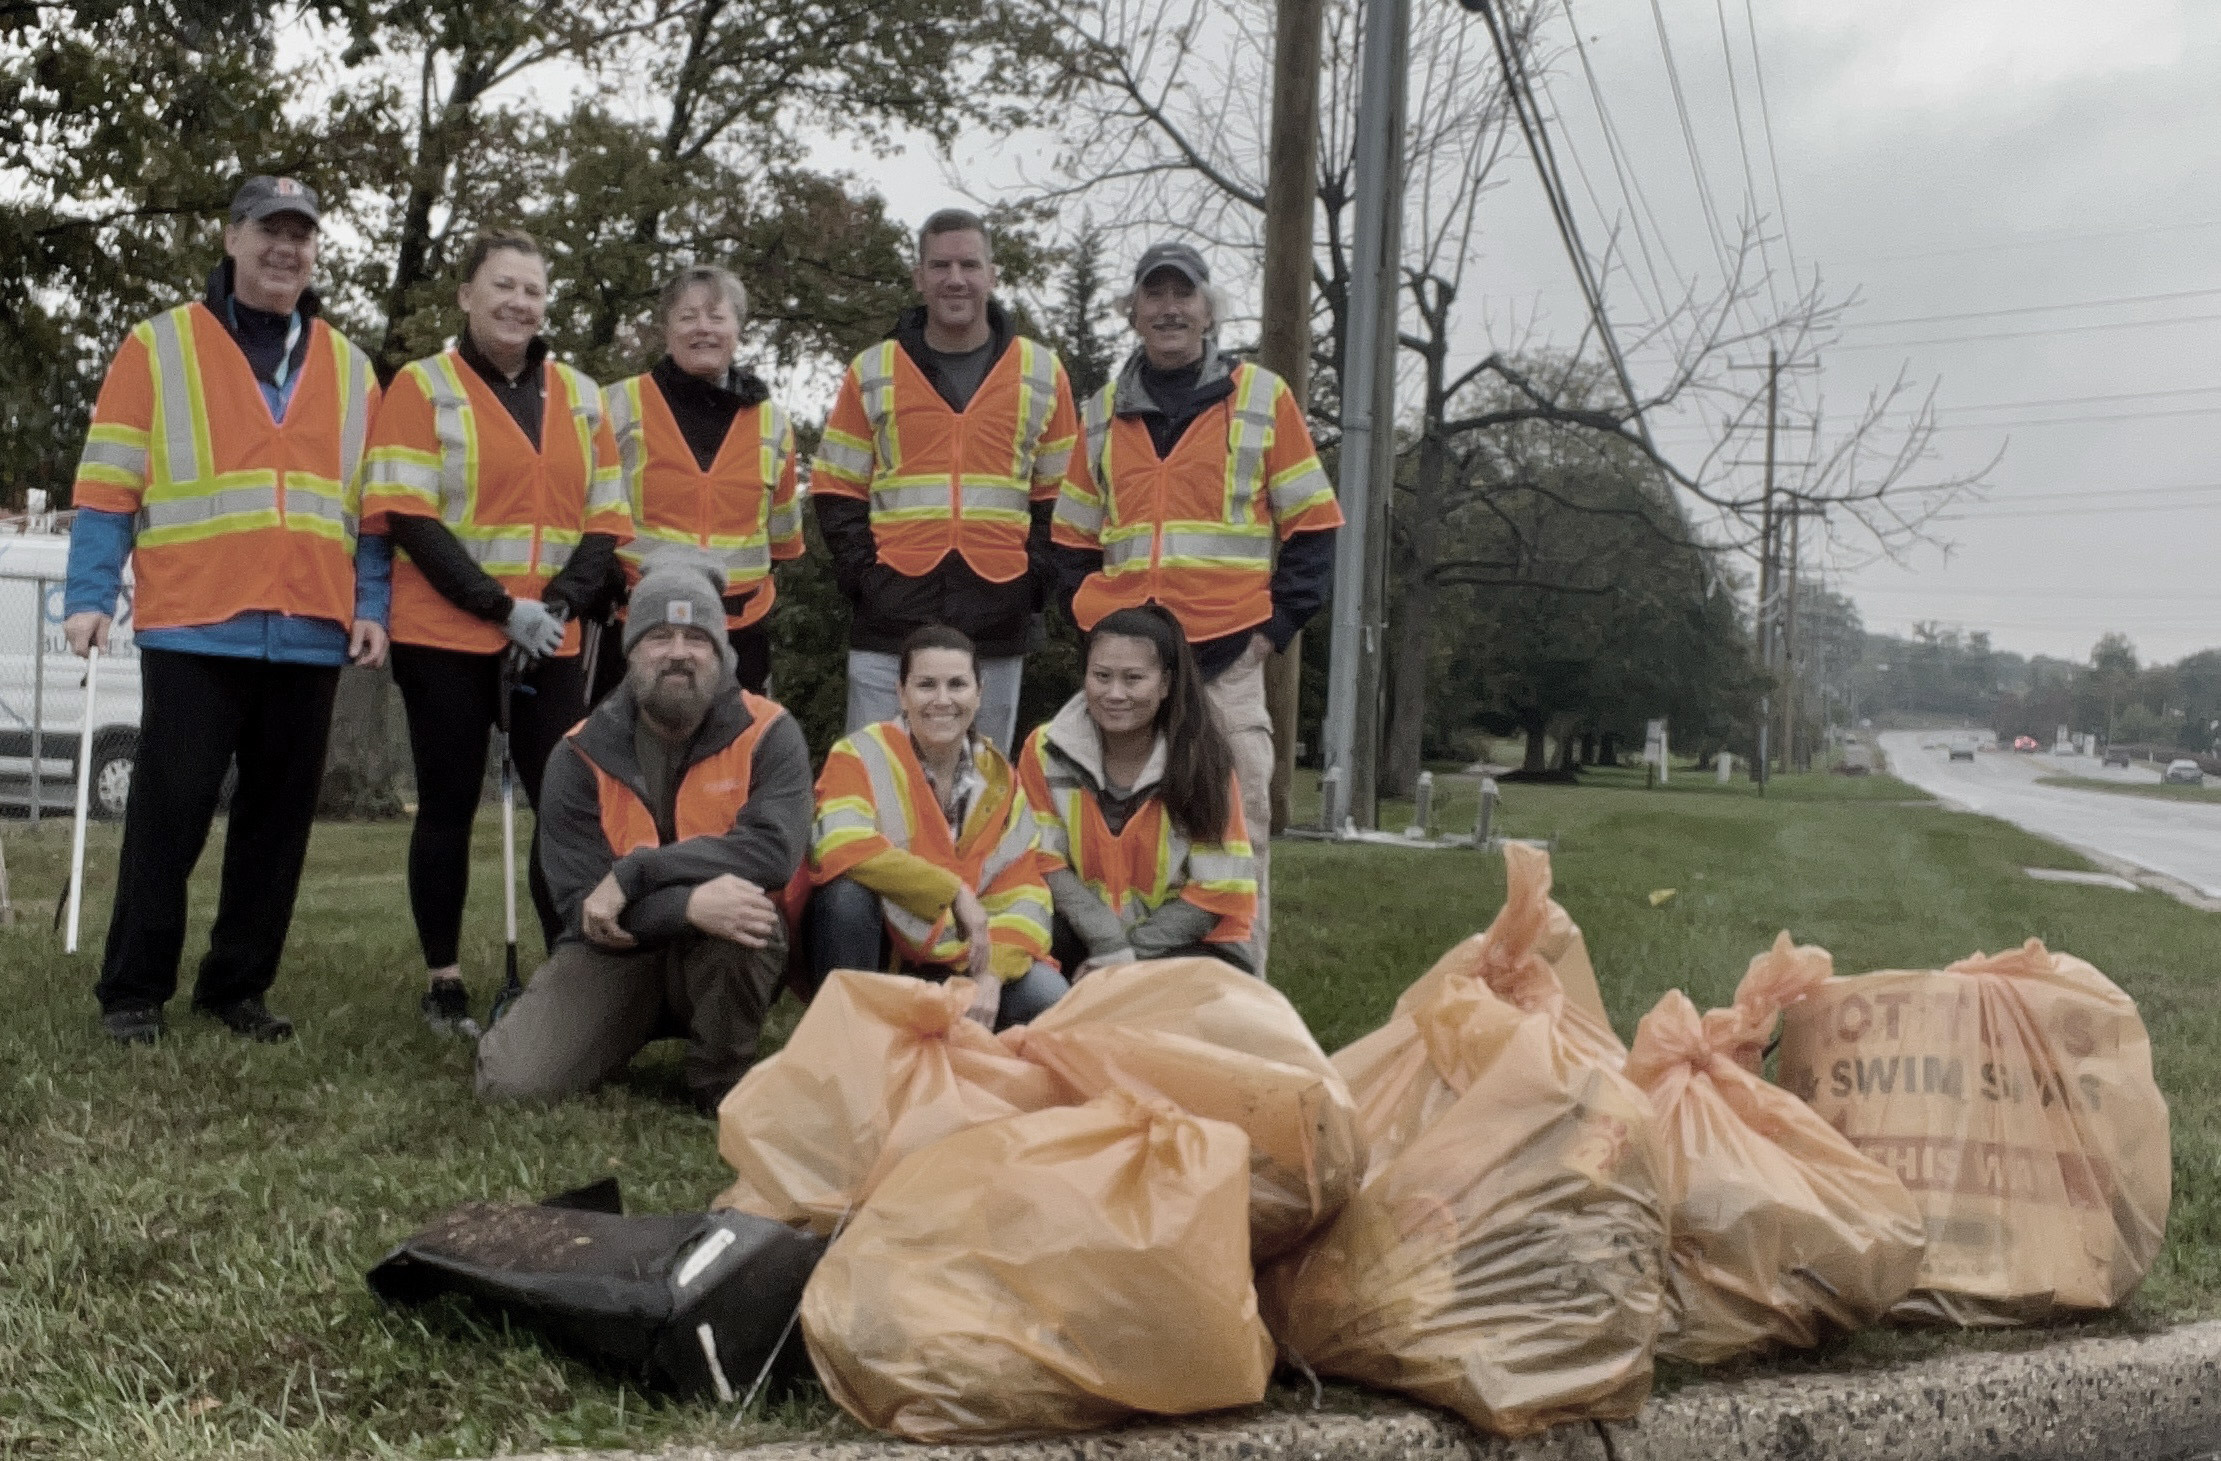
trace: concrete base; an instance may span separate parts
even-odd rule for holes
[[[2221,1321],[2183,1326],[2151,1337],[2083,1339],[2018,1353],[1961,1353],[1871,1373],[1795,1375],[1692,1385],[1650,1402],[1635,1423],[1570,1425],[1517,1443],[1480,1435],[1453,1416],[1385,1400],[1374,1414],[1243,1411],[1182,1424],[1156,1423],[1055,1440],[927,1447],[896,1441],[792,1442],[734,1450],[686,1448],[657,1453],[658,1461],[888,1461],[1134,1461],[1143,1457],[1188,1461],[1399,1461],[1409,1457],[1451,1461],[2176,1461],[2221,1446]],[[580,1453],[563,1453],[517,1461],[580,1461]],[[601,1461],[631,1461],[631,1453],[601,1453]]]

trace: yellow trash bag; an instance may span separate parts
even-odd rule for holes
[[[848,1210],[907,1154],[973,1125],[1078,1099],[1050,1071],[1012,1055],[988,1030],[966,1017],[974,985],[963,977],[936,983],[907,977],[837,969],[812,1001],[784,1049],[753,1067],[724,1099],[719,1110],[719,1151],[738,1177],[712,1204],[830,1233]]]
[[[1095,971],[1031,1024],[1002,1032],[1004,1045],[1052,1071],[1085,1098],[1114,1088],[1139,1097],[1167,1100],[1191,1114],[1240,1125],[1250,1137],[1252,1253],[1259,1263],[1286,1250],[1331,1217],[1355,1190],[1365,1164],[1355,1107],[1342,1078],[1284,994],[1214,957],[1128,963]]]
[[[1972,1326],[2005,1326],[2117,1305],[2136,1288],[2161,1247],[2171,1194],[2169,1114],[2152,1076],[2149,1039],[2134,1002],[2096,968],[2032,939],[2018,951],[1963,960],[1940,972],[1895,970],[1835,979],[1787,1015],[1779,1066],[1781,1081],[1910,1189],[1926,1220],[1927,1247],[1914,1292],[1891,1312],[1894,1318]]]
[[[1515,1437],[1579,1418],[1633,1418],[1650,1391],[1653,1346],[1662,1319],[1666,1237],[1665,1170],[1644,1097],[1613,1068],[1573,1057],[1550,1009],[1516,1009],[1476,978],[1434,982],[1429,1003],[1403,1012],[1426,1074],[1403,1081],[1404,1091],[1428,1087],[1431,1119],[1374,1161],[1362,1188],[1318,1239],[1263,1272],[1259,1295],[1269,1325],[1287,1355],[1316,1371],[1393,1388],[1456,1411],[1480,1428]]]
[[[1489,928],[1454,947],[1400,997],[1386,1025],[1337,1052],[1333,1059],[1356,1100],[1372,1169],[1379,1168],[1432,1123],[1464,1090],[1463,1067],[1485,1063],[1493,1052],[1473,1044],[1437,1013],[1433,1027],[1447,1033],[1432,1041],[1422,1036],[1416,1013],[1441,1004],[1446,990],[1480,986],[1519,1010],[1545,1014],[1557,1046],[1567,1059],[1618,1070],[1627,1055],[1605,1016],[1582,936],[1562,907],[1552,900],[1549,854],[1521,843],[1506,844],[1507,899]]]
[[[1649,1096],[1664,1150],[1672,1208],[1667,1321],[1658,1352],[1672,1358],[1706,1365],[1775,1343],[1810,1348],[1830,1323],[1850,1331],[1876,1322],[1912,1288],[1924,1247],[1922,1216],[1911,1195],[1892,1173],[1860,1153],[1801,1100],[1754,1074],[1781,1011],[1825,984],[1833,967],[1825,949],[1794,947],[1785,931],[1770,952],[1753,959],[1731,1007],[1702,1015],[1680,991],[1668,992],[1638,1027],[1624,1074]]]
[[[1260,1401],[1274,1357],[1258,1313],[1249,1257],[1247,1139],[1238,1128],[1112,1091],[1087,1103],[1009,1118],[952,1136],[901,1162],[865,1203],[816,1269],[804,1294],[800,1321],[817,1373],[832,1397],[861,1423],[915,1440],[947,1443],[1095,1429],[1135,1414],[1182,1415]]]

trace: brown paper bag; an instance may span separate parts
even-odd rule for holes
[[[1252,1253],[1259,1263],[1286,1250],[1330,1218],[1354,1192],[1365,1165],[1355,1108],[1345,1083],[1284,994],[1216,958],[1134,962],[1095,971],[1029,1026],[1015,1027],[1000,1036],[1007,1047],[1044,1066],[1085,1097],[1117,1089],[1139,1097],[1166,1100],[1192,1114],[1239,1125],[1250,1137]]]
[[[1248,1250],[1248,1140],[1238,1128],[1112,1091],[1085,1104],[1014,1117],[951,1136],[896,1166],[830,1248],[804,1294],[801,1325],[818,1374],[835,1401],[864,1424],[923,1442],[986,1440],[1092,1429],[1137,1413],[1179,1415],[1257,1402],[1265,1393],[1273,1349],[1258,1315]]]
[[[1378,1169],[1441,1115],[1463,1090],[1466,1077],[1492,1056],[1485,1039],[1477,1045],[1450,1014],[1472,1006],[1458,991],[1480,989],[1519,1010],[1545,1014],[1554,1042],[1566,1059],[1618,1070],[1627,1055],[1605,1016],[1580,931],[1552,899],[1549,854],[1523,844],[1506,844],[1507,900],[1488,928],[1454,947],[1400,997],[1387,1024],[1336,1053],[1334,1061],[1356,1099],[1371,1169]],[[1430,1010],[1424,1022],[1438,1033],[1430,1041],[1418,1016]]]
[[[1784,932],[1771,951],[1753,960],[1730,1008],[1703,1015],[1679,990],[1666,994],[1639,1026],[1624,1073],[1649,1096],[1663,1145],[1672,1210],[1667,1322],[1658,1352],[1703,1365],[1776,1344],[1810,1347],[1829,1324],[1852,1330],[1875,1322],[1909,1291],[1920,1266],[1924,1227],[1912,1196],[1894,1175],[1862,1154],[1795,1096],[1752,1074],[1782,1010],[1826,983],[1832,963],[1824,949],[1794,947]]]
[[[1653,1346],[1663,1314],[1665,1218],[1663,1164],[1644,1099],[1622,1076],[1602,1066],[1568,1059],[1548,1014],[1517,1011],[1472,980],[1440,993],[1478,1005],[1458,1017],[1474,1043],[1460,1095],[1404,1147],[1371,1171],[1363,1187],[1320,1238],[1262,1273],[1259,1300],[1285,1353],[1316,1371],[1392,1388],[1459,1412],[1477,1427],[1518,1437],[1573,1419],[1631,1419],[1650,1392]]]
[[[903,976],[840,970],[829,976],[782,1051],[756,1065],[727,1095],[719,1109],[719,1149],[737,1178],[713,1203],[827,1233],[902,1157],[943,1137],[985,1122],[1078,1099],[1049,1070],[1011,1054],[988,1030],[965,1017],[974,993],[970,979],[953,977],[939,984]]]
[[[1942,971],[1888,971],[1832,980],[1788,1014],[1780,1061],[1781,1081],[1910,1189],[1925,1216],[1927,1248],[1914,1293],[1893,1311],[1893,1317],[1974,1326],[2025,1324],[2067,1311],[2109,1309],[2131,1294],[2160,1250],[2171,1194],[2169,1116],[2152,1076],[2148,1035],[2132,1000],[2093,966],[2030,941],[2018,951],[1961,961]]]

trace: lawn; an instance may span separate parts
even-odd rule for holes
[[[371,1300],[360,1275],[388,1246],[432,1215],[465,1197],[529,1200],[607,1173],[622,1178],[632,1211],[698,1208],[725,1183],[710,1127],[681,1104],[675,1046],[646,1060],[617,1089],[552,1110],[479,1110],[468,1092],[468,1051],[430,1036],[414,1015],[419,976],[402,885],[403,825],[320,827],[288,963],[272,1003],[301,1021],[301,1038],[282,1048],[250,1047],[173,1007],[177,1033],[154,1051],[118,1051],[99,1038],[90,996],[94,957],[63,958],[47,923],[69,829],[15,825],[1,834],[25,922],[0,933],[0,990],[14,1026],[0,1098],[0,1146],[10,1178],[0,1273],[0,1454],[46,1457],[403,1454],[465,1455],[566,1446],[735,1442],[853,1428],[810,1392],[743,1430],[711,1408],[663,1404],[453,1308],[389,1315]],[[1768,796],[1683,773],[1664,791],[1617,771],[1579,787],[1504,787],[1499,825],[1513,835],[1557,838],[1558,895],[1586,929],[1605,994],[1623,1035],[1668,987],[1716,1004],[1780,926],[1834,951],[1840,969],[1930,965],[2036,934],[2103,967],[2142,1003],[2174,1112],[2177,1186],[2168,1251],[2117,1328],[2221,1312],[2221,989],[2212,978],[2213,921],[2162,896],[2030,881],[2023,865],[2084,866],[2078,858],[2000,824],[1939,811],[1890,778],[1781,778]],[[1373,1027],[1440,949],[1486,923],[1502,895],[1501,862],[1482,854],[1282,842],[1276,846],[1274,975],[1331,1050]],[[465,961],[481,999],[499,971],[498,838],[482,826]],[[1866,1365],[1963,1340],[1881,1332],[1836,1345],[1803,1364]],[[115,831],[97,828],[91,859],[87,948],[98,950],[110,893]],[[1439,824],[1470,827],[1472,784],[1445,779]]]
[[[2039,778],[2038,784],[2142,797],[2199,802],[2221,802],[2221,786],[2113,781],[2099,778],[2068,775],[2053,775]]]

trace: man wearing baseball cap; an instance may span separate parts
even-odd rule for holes
[[[1343,522],[1332,486],[1317,458],[1301,404],[1278,375],[1218,351],[1216,333],[1223,309],[1202,255],[1185,243],[1165,241],[1143,252],[1121,305],[1141,345],[1083,409],[1084,457],[1069,473],[1055,510],[1051,533],[1068,614],[1083,632],[1113,611],[1158,602],[1179,618],[1233,746],[1245,821],[1254,830],[1268,827],[1273,734],[1265,696],[1264,661],[1284,648],[1322,604],[1331,584],[1335,530]],[[1269,929],[1269,839],[1256,834],[1258,902],[1253,935],[1257,971],[1263,974]]]
[[[311,282],[319,244],[318,195],[295,178],[256,176],[238,188],[204,297],[136,325],[106,373],[76,476],[64,630],[76,654],[107,649],[126,559],[133,565],[133,624],[145,704],[132,774],[116,890],[97,992],[105,1031],[124,1045],[155,1042],[176,982],[186,929],[188,880],[206,841],[227,771],[236,763],[217,913],[192,1004],[239,1035],[267,1042],[290,1037],[293,1025],[264,1004],[282,956],[318,796],[340,666],[384,661],[391,562],[384,539],[357,539],[361,464],[378,390],[368,357],[322,319]]]
[[[775,703],[739,688],[725,628],[723,563],[698,552],[670,548],[651,556],[630,600],[623,636],[627,678],[552,752],[539,805],[541,864],[564,926],[554,950],[522,995],[481,1039],[476,1087],[482,1098],[552,1100],[588,1090],[619,1071],[651,1039],[686,1039],[684,1077],[694,1103],[707,1115],[754,1061],[761,1023],[781,984],[787,945],[781,895],[808,849],[814,797],[807,746],[796,721]]]

